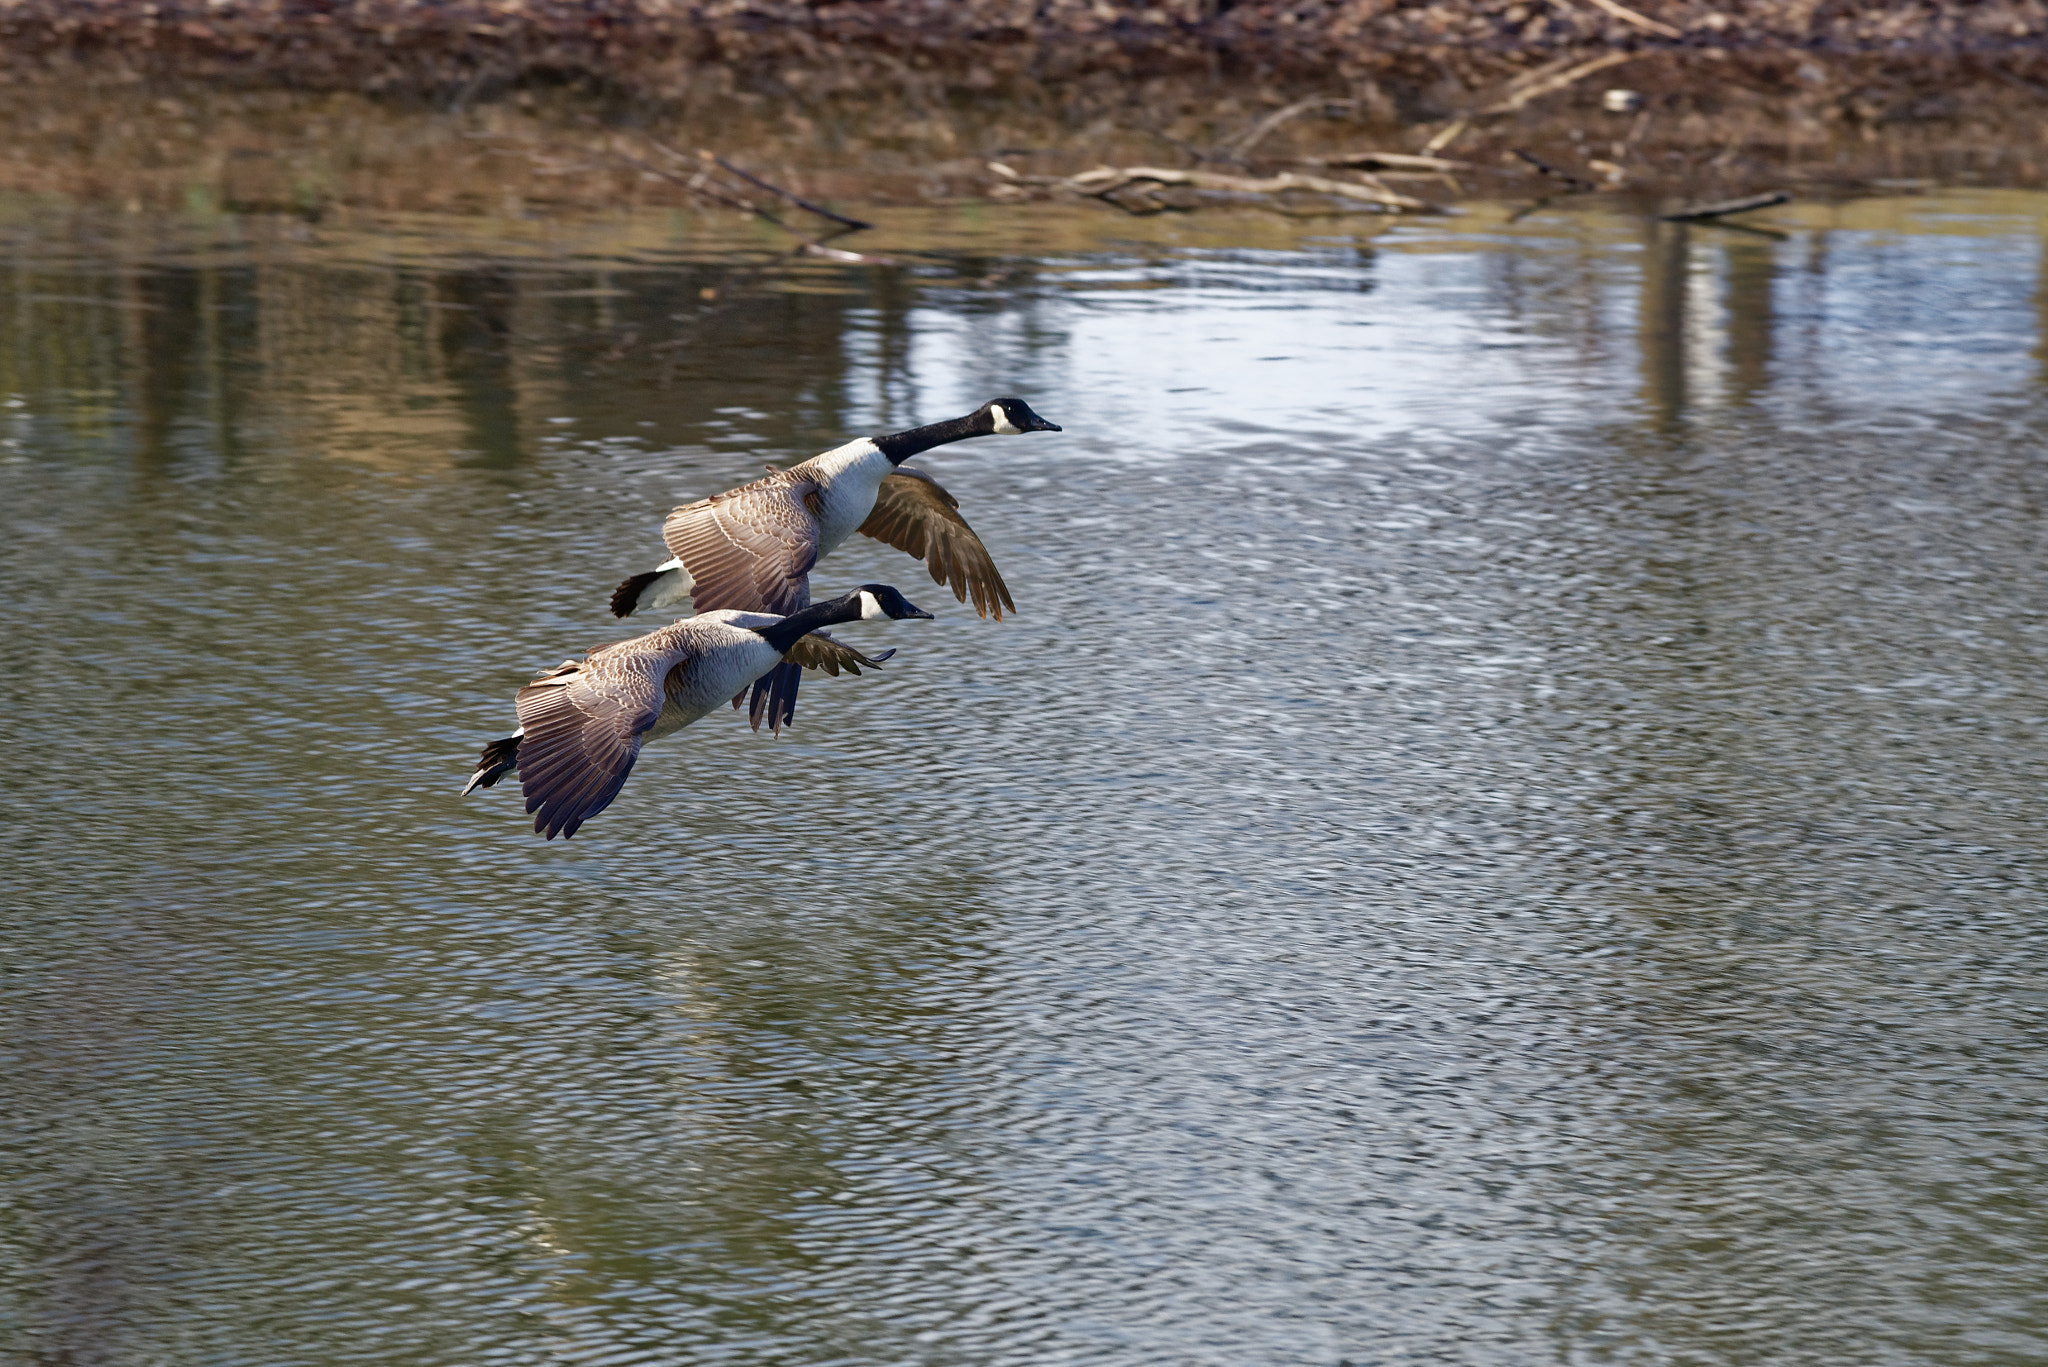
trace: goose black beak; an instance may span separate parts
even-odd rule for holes
[[[1027,432],[1036,431],[1048,431],[1059,432],[1064,430],[1061,426],[1046,420],[1033,413],[1030,420],[1022,430]]]
[[[914,619],[935,620],[932,613],[912,606],[911,605],[907,616]]]

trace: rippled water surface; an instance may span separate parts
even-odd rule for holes
[[[1777,210],[1782,235],[1653,226],[1600,207],[1386,225],[1223,216],[1133,220],[1047,209],[900,214],[862,241],[896,265],[793,264],[716,223],[161,220],[17,202],[0,208],[0,545],[8,654],[0,1352],[44,1364],[752,1364],[2035,1363],[2046,1357],[2048,718],[2043,198],[1982,193]],[[664,510],[847,438],[946,417],[1014,391],[1067,431],[946,447],[925,458],[996,554],[1022,612],[980,622],[898,553],[862,542],[824,562],[820,589],[888,578],[940,619],[846,629],[901,654],[878,676],[813,683],[795,733],[773,742],[723,713],[648,751],[618,803],[567,844],[534,839],[509,788],[456,796],[530,671],[631,630],[603,612],[612,584],[655,560]]]

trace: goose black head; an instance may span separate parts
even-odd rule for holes
[[[999,397],[990,401],[982,410],[988,414],[995,434],[1014,435],[1037,431],[1064,431],[1059,425],[1049,422],[1034,412],[1024,400],[1014,397]]]
[[[910,604],[896,588],[883,584],[863,584],[858,589],[861,620],[932,619],[932,614]]]

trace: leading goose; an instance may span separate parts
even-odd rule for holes
[[[696,615],[642,636],[594,648],[583,661],[566,661],[519,690],[514,701],[521,726],[513,735],[487,744],[463,793],[495,785],[507,772],[517,771],[535,831],[548,839],[572,837],[582,823],[608,806],[621,790],[643,744],[684,728],[781,663],[855,673],[881,663],[827,636],[810,634],[823,626],[855,620],[931,618],[889,585],[871,584],[784,616],[725,610]]]
[[[957,511],[957,501],[926,472],[902,465],[907,458],[934,447],[974,437],[1064,430],[1039,416],[1019,397],[997,397],[964,417],[883,436],[858,439],[752,483],[673,510],[662,527],[671,560],[621,583],[610,601],[616,617],[689,601],[698,614],[722,608],[787,615],[809,603],[808,575],[816,562],[856,531],[926,561],[933,581],[948,584],[963,603],[971,593],[978,614],[1000,616],[1014,604],[984,545]],[[757,729],[765,711],[773,730],[792,719],[800,669],[786,664],[756,685],[749,717]]]

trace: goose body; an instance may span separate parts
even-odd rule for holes
[[[817,632],[817,628],[844,621],[931,617],[887,585],[864,585],[845,595],[783,615],[721,609],[681,620],[642,636],[602,646],[541,674],[516,694],[519,730],[486,746],[463,793],[495,785],[505,774],[517,771],[536,833],[567,838],[617,797],[643,745],[683,729],[782,663],[855,673],[881,662]]]
[[[950,585],[963,603],[972,592],[980,615],[1014,606],[983,544],[957,512],[957,502],[927,473],[901,465],[910,455],[970,437],[1063,430],[1035,414],[1021,398],[997,398],[962,418],[879,437],[859,438],[760,480],[672,510],[662,529],[672,559],[620,584],[611,608],[617,617],[690,599],[699,612],[725,607],[774,612],[819,559],[858,531],[927,561],[934,581]],[[739,596],[763,601],[728,602]]]
[[[610,606],[616,617],[688,602],[701,613],[705,603],[735,597],[784,602],[795,592],[787,581],[808,576],[808,565],[794,570],[807,556],[811,564],[843,543],[870,516],[882,483],[895,469],[873,438],[861,438],[744,486],[673,510],[663,528],[673,556],[653,571],[626,580],[615,592]],[[754,566],[773,573],[783,582],[733,583]],[[711,579],[710,592],[699,594],[700,577]],[[736,542],[736,554],[720,542]]]
[[[858,531],[926,561],[933,581],[951,586],[960,602],[971,598],[979,616],[1016,608],[985,546],[957,510],[957,501],[928,474],[902,464],[910,455],[971,437],[1063,430],[1038,416],[1021,398],[996,398],[962,418],[879,437],[860,438],[738,488],[674,509],[662,525],[670,560],[621,583],[610,601],[615,616],[689,603],[698,614],[721,609],[788,614],[809,603],[809,575],[817,561]],[[752,722],[792,718],[799,671],[784,667],[755,689]]]

